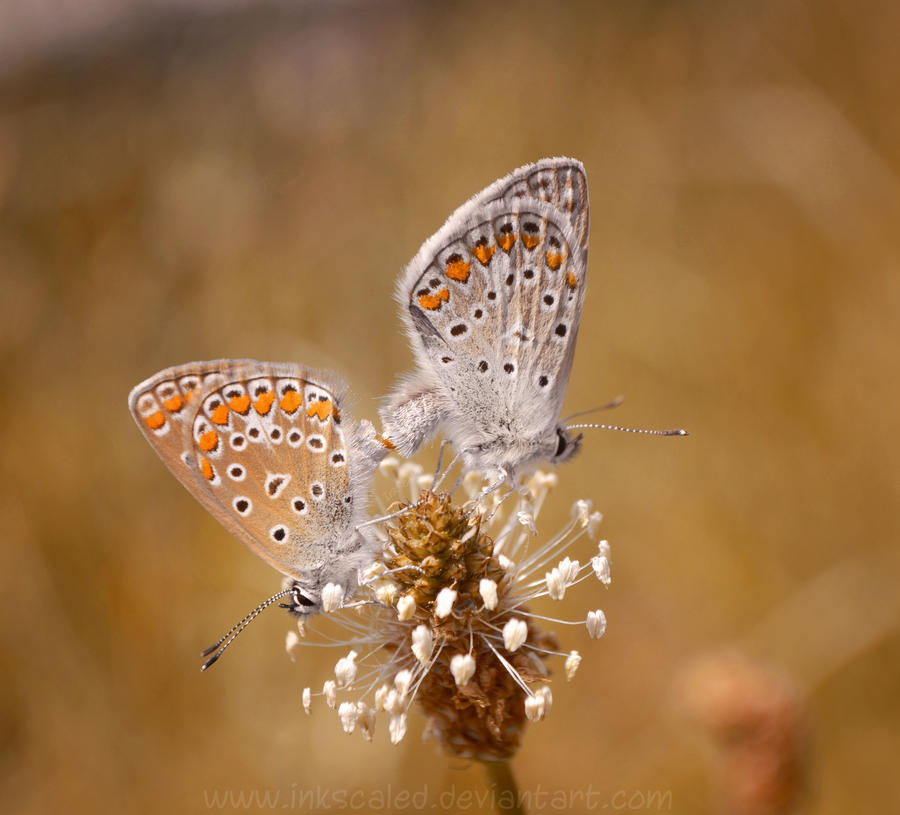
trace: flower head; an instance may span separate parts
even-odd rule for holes
[[[414,701],[426,716],[426,732],[452,755],[486,760],[507,758],[517,751],[527,720],[537,722],[549,714],[551,703],[549,660],[557,656],[565,661],[565,676],[571,680],[582,658],[576,651],[560,652],[557,636],[546,625],[585,625],[535,614],[531,606],[536,602],[561,599],[569,589],[584,581],[609,583],[608,544],[582,562],[566,555],[578,538],[593,538],[600,517],[586,500],[575,503],[569,524],[543,543],[534,547],[538,512],[557,479],[538,471],[519,493],[482,493],[482,480],[468,474],[463,482],[470,499],[459,506],[447,495],[426,491],[415,496],[380,530],[384,545],[380,560],[365,572],[356,597],[334,599],[344,610],[328,615],[333,621],[347,615],[346,629],[353,635],[343,643],[352,650],[336,662],[334,678],[325,683],[323,694],[329,706],[336,709],[345,732],[359,729],[370,739],[378,712],[389,715],[389,739],[397,744],[407,733],[407,714]],[[381,468],[400,485],[418,489],[424,479],[417,466],[388,459]],[[601,635],[606,621],[598,609],[586,615],[589,636]],[[357,699],[337,702],[337,695],[358,694]]]

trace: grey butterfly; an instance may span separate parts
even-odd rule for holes
[[[456,210],[440,230],[424,243],[399,280],[396,292],[418,369],[395,386],[381,412],[385,436],[407,457],[440,430],[460,455],[468,469],[498,473],[511,482],[543,461],[564,462],[578,452],[581,436],[572,436],[559,418],[572,363],[585,292],[589,226],[588,190],[583,164],[572,158],[547,158],[520,168],[490,185]]]
[[[332,374],[315,372],[296,364],[258,362],[247,359],[191,363],[163,370],[135,387],[129,395],[129,408],[147,440],[178,479],[220,523],[251,550],[288,579],[287,588],[257,609],[252,617],[276,599],[287,596],[289,610],[304,615],[322,610],[322,590],[331,582],[349,596],[357,585],[357,571],[372,562],[378,544],[357,527],[365,520],[368,493],[374,470],[386,451],[369,422],[363,420],[348,429],[341,408],[344,390]]]

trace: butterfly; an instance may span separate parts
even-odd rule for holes
[[[328,372],[317,373],[297,364],[228,359],[188,364],[163,370],[136,386],[129,395],[129,409],[145,437],[180,482],[229,531],[257,555],[287,578],[289,587],[266,603],[287,595],[290,610],[301,615],[321,611],[323,589],[330,583],[341,587],[348,597],[356,587],[358,570],[372,562],[378,544],[358,528],[365,519],[368,494],[375,467],[387,450],[366,420],[349,427],[341,409],[344,387]]]
[[[572,158],[547,158],[520,168],[490,185],[456,210],[439,230],[422,245],[399,279],[396,292],[417,368],[394,387],[380,412],[384,434],[403,456],[410,456],[440,429],[469,469],[498,473],[511,483],[541,462],[563,463],[578,451],[582,435],[573,436],[559,418],[572,363],[585,292],[589,228],[588,184],[582,163]]]

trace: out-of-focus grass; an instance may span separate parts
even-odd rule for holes
[[[534,728],[515,764],[524,788],[647,791],[672,790],[675,811],[710,811],[702,749],[689,725],[672,712],[673,680],[700,652],[736,642],[793,678],[807,696],[813,727],[809,760],[812,812],[882,811],[896,799],[893,764],[898,749],[897,540],[900,275],[900,122],[896,100],[898,18],[892,4],[796,3],[641,2],[431,6],[396,3],[186,20],[91,42],[3,79],[0,94],[0,311],[2,497],[0,763],[5,811],[199,811],[210,789],[427,788],[431,794],[484,785],[477,769],[454,767],[417,741],[419,723],[398,749],[341,735],[332,716],[304,717],[298,706],[302,685],[321,683],[340,654],[308,649],[291,665],[281,647],[288,620],[274,613],[259,621],[208,676],[199,674],[199,650],[279,583],[277,577],[231,539],[164,470],[131,423],[124,400],[131,385],[165,365],[220,356],[292,359],[341,371],[354,386],[356,415],[375,417],[377,398],[411,362],[391,295],[395,277],[423,240],[468,196],[517,165],[554,153],[578,156],[588,168],[592,207],[590,281],[567,406],[576,411],[627,394],[614,419],[624,424],[689,427],[689,439],[647,439],[595,433],[561,474],[556,512],[541,515],[544,531],[557,529],[571,499],[590,496],[603,511],[614,558],[614,585],[589,604],[582,593],[569,610],[601,605],[611,624],[599,644],[573,633],[564,644],[586,655],[575,682],[558,686],[552,717]]]

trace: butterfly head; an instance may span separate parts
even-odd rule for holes
[[[580,432],[577,436],[573,436],[565,426],[559,425],[555,428],[555,449],[550,459],[554,464],[558,464],[568,461],[579,451],[583,436]]]

